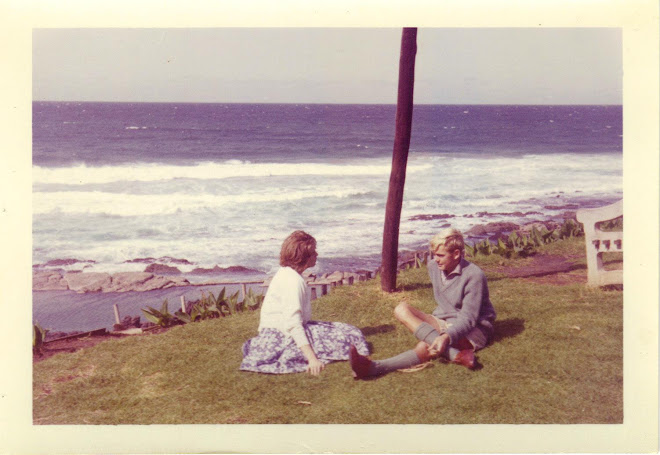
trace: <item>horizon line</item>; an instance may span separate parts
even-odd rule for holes
[[[214,104],[225,105],[229,104],[234,105],[339,105],[352,105],[395,106],[396,108],[397,103],[378,103],[374,102],[360,103],[307,102],[238,102],[208,101],[113,101],[91,100],[37,100],[33,99],[31,103],[75,103],[79,104],[84,103],[113,104]],[[624,103],[551,103],[547,104],[537,103],[414,103],[413,106],[617,106],[622,107]]]

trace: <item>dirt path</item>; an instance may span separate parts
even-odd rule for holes
[[[543,284],[564,285],[579,283],[586,283],[587,279],[587,273],[586,266],[581,264],[576,263],[579,257],[571,257],[551,255],[534,256],[530,261],[521,266],[511,267],[499,266],[496,271],[505,275],[510,278],[522,278],[527,279],[532,282]]]
[[[510,266],[497,266],[492,269],[493,271],[504,275],[510,278],[522,278],[534,283],[557,285],[568,285],[578,283],[587,284],[587,266],[580,262],[581,256],[540,255],[532,257],[529,261],[514,267]],[[606,270],[623,269],[623,260],[605,260],[604,265]]]

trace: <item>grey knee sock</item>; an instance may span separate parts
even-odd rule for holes
[[[408,368],[421,363],[421,361],[414,350],[409,350],[390,358],[372,362],[370,369],[370,375],[379,375],[391,372],[399,369]]]
[[[449,346],[447,350],[445,355],[450,359],[448,360],[453,360],[460,351],[457,349],[450,346]]]
[[[441,334],[429,324],[425,322],[422,322],[419,327],[415,330],[414,335],[418,339],[425,342],[430,346],[437,337]]]

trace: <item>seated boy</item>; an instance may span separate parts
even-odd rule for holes
[[[437,306],[430,315],[405,303],[399,304],[394,311],[396,318],[408,328],[420,341],[415,348],[385,360],[373,361],[351,349],[350,356],[351,365],[355,379],[384,374],[395,370],[408,368],[441,356],[452,362],[472,369],[475,365],[474,352],[483,348],[492,341],[493,329],[496,313],[490,300],[486,276],[480,268],[464,259],[464,238],[458,230],[449,228],[434,236],[430,241],[432,260],[427,264]]]

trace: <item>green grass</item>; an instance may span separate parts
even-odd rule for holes
[[[590,289],[579,283],[564,286],[539,284],[523,278],[511,279],[490,272],[501,262],[486,257],[482,265],[490,280],[491,298],[498,313],[495,344],[477,353],[481,369],[471,371],[456,365],[437,363],[417,373],[393,373],[374,380],[354,381],[347,362],[330,363],[318,378],[307,374],[265,375],[238,371],[243,341],[256,334],[259,313],[249,313],[176,327],[160,335],[111,340],[73,354],[61,354],[34,365],[34,424],[48,424],[352,423],[382,423],[475,424],[479,423],[530,424],[622,423],[623,415],[622,291]],[[374,358],[388,357],[415,346],[416,339],[394,320],[391,309],[404,300],[428,312],[434,308],[432,291],[424,268],[403,271],[398,280],[400,292],[384,294],[376,280],[338,288],[312,304],[314,319],[344,321],[362,328],[371,344]],[[583,255],[584,247],[577,239],[545,246],[542,254]],[[507,265],[524,265],[526,260],[512,261]]]

